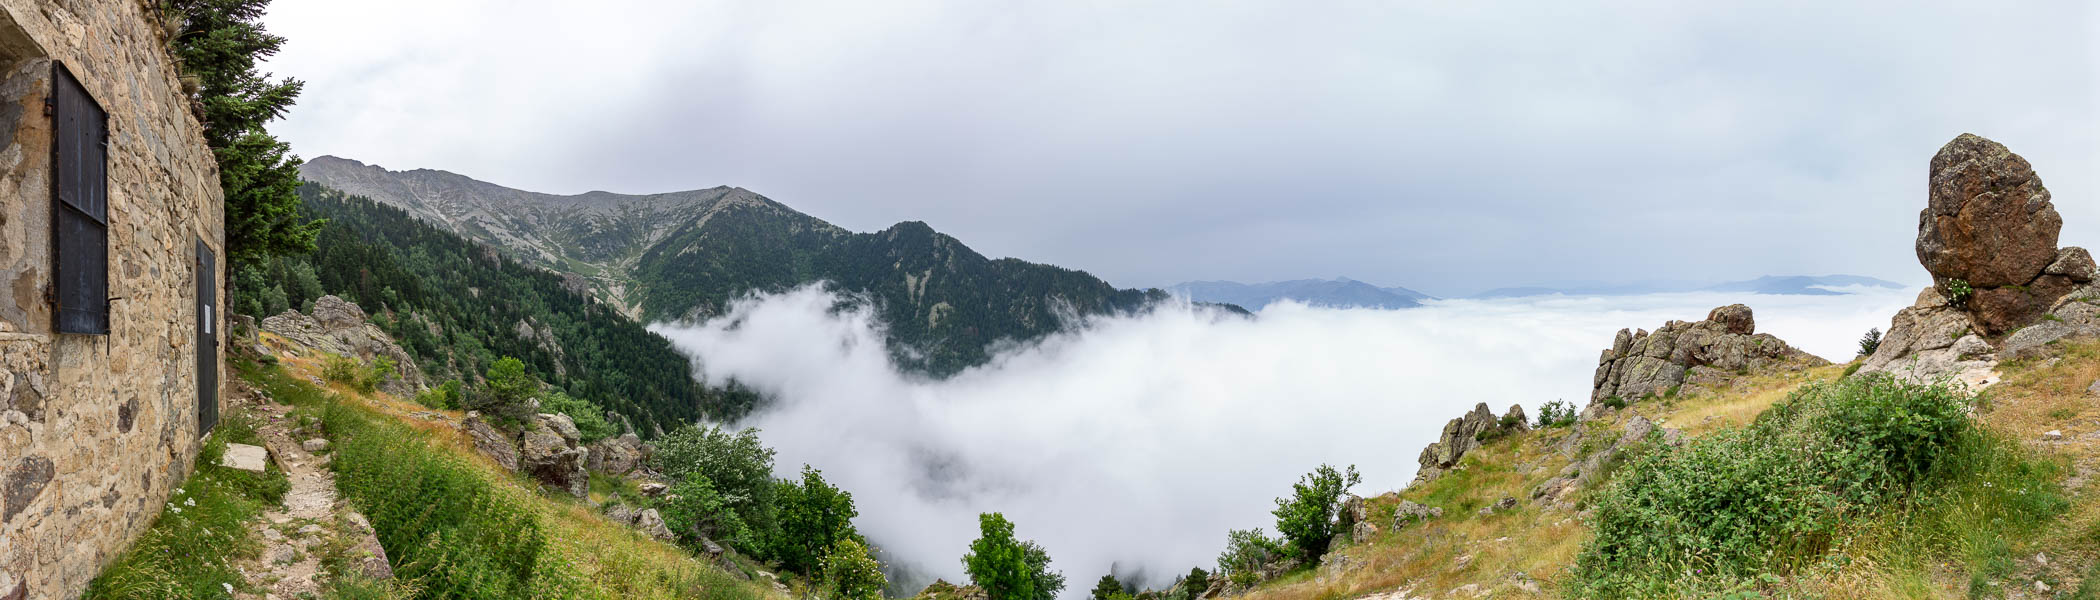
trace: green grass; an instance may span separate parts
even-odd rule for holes
[[[1966,413],[1971,400],[1945,387],[1904,384],[1879,375],[1810,385],[1769,409],[1749,426],[1719,431],[1679,448],[1660,446],[1626,466],[1596,498],[1595,533],[1577,562],[1567,592],[1582,597],[1665,597],[1736,594],[1787,588],[1791,576],[1837,573],[1859,556],[1907,572],[1919,573],[1935,562],[1957,561],[1972,572],[1974,587],[2001,579],[2012,569],[2013,550],[2071,507],[2059,485],[2061,465],[2038,456],[2016,441],[1978,426]]]
[[[244,578],[234,565],[242,559],[256,557],[261,545],[251,537],[245,525],[259,516],[267,507],[279,504],[290,483],[273,462],[260,474],[223,467],[218,464],[229,442],[259,444],[253,418],[241,411],[229,411],[206,441],[197,461],[197,471],[174,492],[153,524],[128,550],[91,582],[84,598],[224,598],[229,589],[243,589]]]

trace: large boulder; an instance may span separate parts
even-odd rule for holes
[[[521,432],[519,464],[522,471],[547,485],[561,489],[579,498],[587,497],[588,491],[587,450],[579,446],[577,433],[573,424],[565,415],[551,414],[538,414],[532,425]]]
[[[1593,376],[1592,405],[1614,397],[1630,401],[1653,395],[1664,395],[1686,382],[1688,375],[1696,372],[1724,378],[1726,373],[1822,365],[1828,362],[1796,349],[1770,334],[1756,334],[1753,311],[1745,305],[1737,304],[1712,309],[1706,320],[1696,322],[1670,321],[1654,332],[1619,330],[1611,347],[1604,350]]]
[[[1915,253],[1934,280],[1935,289],[1965,311],[1983,336],[1994,340],[2036,320],[2065,294],[2095,278],[2091,256],[2082,249],[2056,247],[2063,220],[2053,207],[2051,196],[2028,162],[2001,144],[1972,134],[1962,134],[1939,150],[1930,163],[1928,206],[1921,212]],[[1970,289],[1965,295],[1959,290],[1964,284]]]
[[[396,365],[396,376],[383,383],[380,388],[389,394],[406,397],[428,387],[426,378],[411,356],[396,344],[389,335],[368,320],[365,312],[355,304],[332,295],[315,299],[311,316],[290,310],[262,320],[260,328],[311,351],[348,356],[367,361],[377,357],[385,357]]]

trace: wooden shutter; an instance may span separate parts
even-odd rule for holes
[[[105,334],[109,332],[108,244],[106,155],[107,141],[107,115],[64,65],[55,61],[51,101],[54,131],[53,150],[54,235],[57,314],[56,330],[60,333]]]

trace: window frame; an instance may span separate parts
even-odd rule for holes
[[[52,286],[53,331],[60,334],[105,335],[110,334],[110,290],[108,174],[109,121],[107,111],[62,61],[52,60],[51,92],[46,99],[51,117]],[[69,84],[85,106],[76,109],[86,115],[99,116],[101,122],[89,124],[84,118],[77,123],[63,122],[66,115],[59,98]],[[84,162],[76,166],[91,173],[71,173],[62,150],[68,143],[80,146],[77,151],[94,153],[100,164],[89,167]],[[100,271],[76,291],[68,278],[75,274],[68,264],[77,269],[95,269]],[[88,255],[93,242],[75,239],[83,235],[99,237],[99,256]],[[76,125],[94,127],[94,139],[88,140]]]

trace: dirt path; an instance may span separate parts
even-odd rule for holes
[[[290,406],[253,396],[256,400],[246,407],[258,421],[258,432],[274,461],[291,481],[281,506],[266,510],[262,519],[250,525],[265,545],[259,560],[242,568],[252,589],[266,590],[262,595],[245,595],[246,599],[280,600],[321,596],[322,559],[330,553],[347,553],[353,566],[368,576],[383,578],[389,576],[384,555],[364,518],[340,503],[326,454],[326,440],[301,436]]]

